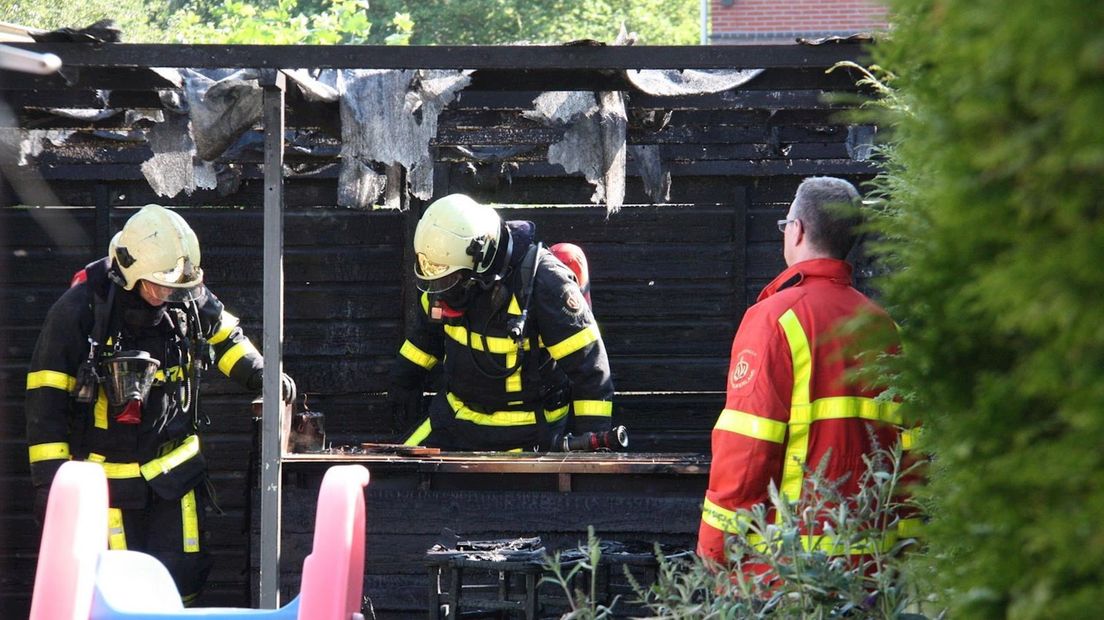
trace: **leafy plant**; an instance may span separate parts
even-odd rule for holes
[[[771,489],[771,504],[779,515],[777,521],[768,519],[765,505],[737,514],[746,527],[745,534],[730,538],[730,557],[739,558],[731,568],[723,569],[696,556],[668,559],[657,545],[657,581],[653,584],[642,584],[626,569],[626,576],[639,598],[631,603],[644,606],[652,618],[672,620],[692,619],[781,618],[847,618],[921,620],[927,577],[908,568],[908,556],[920,554],[913,539],[899,539],[896,532],[900,511],[916,506],[900,497],[904,479],[915,473],[916,465],[904,465],[900,447],[868,457],[859,495],[845,499],[838,490],[839,482],[827,482],[821,469],[808,473],[804,502],[797,507],[782,499],[776,489]],[[566,570],[558,555],[546,561],[551,575],[547,580],[560,586],[571,602],[571,610],[565,618],[611,618],[616,610],[616,599],[608,606],[597,606],[596,568],[601,561],[600,544],[590,528],[584,560]],[[589,589],[573,588],[580,572],[589,576]],[[827,538],[807,533],[819,522],[825,523]],[[852,550],[866,551],[863,555],[846,553]]]
[[[595,535],[593,526],[588,526],[587,546],[579,550],[583,552],[581,558],[569,563],[563,562],[563,554],[559,552],[550,557],[545,556],[545,566],[552,574],[543,578],[541,583],[553,583],[563,591],[571,610],[562,616],[562,620],[601,620],[611,617],[617,601],[616,597],[608,606],[598,603],[598,567],[601,561],[601,542]],[[573,585],[580,581],[580,577],[586,577],[587,589],[580,589]]]
[[[328,0],[326,9],[308,14],[299,9],[298,0],[278,0],[274,3],[259,6],[255,3],[244,0],[230,0],[211,7],[205,16],[191,9],[180,10],[174,17],[173,30],[175,38],[180,42],[196,42],[238,44],[290,44],[297,43],[320,44],[359,43],[366,41],[371,28],[367,12],[368,0]]]
[[[415,2],[404,0],[372,0],[371,16],[379,22],[396,13],[407,12],[417,25],[410,40],[411,44],[426,45],[506,44],[522,42],[552,44],[587,38],[611,42],[616,36],[623,21],[631,31],[639,35],[640,44],[697,44],[699,37],[699,3],[695,0],[634,0],[628,3],[609,0],[552,0],[537,2],[526,0],[422,0]],[[370,36],[371,42],[380,43],[384,41],[382,33]]]

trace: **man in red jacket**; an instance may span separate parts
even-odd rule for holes
[[[770,509],[769,488],[772,481],[789,502],[801,504],[806,471],[817,468],[826,457],[824,475],[830,480],[839,480],[844,495],[855,495],[866,467],[863,457],[898,441],[900,421],[896,403],[875,400],[881,389],[854,383],[853,373],[861,363],[848,346],[848,339],[837,331],[848,320],[862,313],[872,315],[871,328],[884,331],[891,349],[896,342],[895,326],[884,310],[851,286],[851,266],[843,260],[854,243],[859,203],[858,191],[848,182],[834,177],[807,178],[799,187],[785,219],[777,222],[784,236],[783,251],[788,268],[764,288],[756,304],[747,310],[733,342],[728,375],[726,404],[712,432],[712,464],[699,533],[697,554],[723,564],[737,559],[728,557],[724,538],[747,533],[735,511],[764,503]],[[804,543],[832,553],[842,553],[829,537],[803,537]],[[746,535],[747,542],[755,544],[757,536]],[[861,555],[861,548],[842,551]],[[766,517],[776,520],[772,507]]]

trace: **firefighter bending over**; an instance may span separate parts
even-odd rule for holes
[[[200,448],[199,427],[210,422],[199,410],[198,393],[201,371],[210,363],[239,384],[255,392],[262,387],[262,357],[238,326],[238,321],[204,285],[197,236],[181,216],[154,204],[137,211],[110,242],[108,256],[90,264],[75,276],[71,287],[49,310],[34,351],[28,376],[25,406],[31,475],[36,489],[35,512],[41,522],[52,478],[64,460],[76,459],[102,463],[109,483],[109,548],[139,550],[155,556],[169,569],[185,602],[190,604],[203,586],[212,563],[204,539],[204,509],[209,501],[205,460]],[[290,395],[291,381],[284,376],[285,394]]]
[[[430,204],[414,232],[415,274],[421,294],[417,320],[410,326],[393,371],[390,397],[407,419],[400,420],[400,428],[419,420],[414,418],[428,371],[443,361],[443,386],[429,404],[428,415],[404,441],[409,445],[425,445],[451,450],[549,450],[565,432],[579,433],[609,431],[611,423],[613,389],[607,357],[598,326],[572,272],[535,239],[535,225],[526,221],[502,221],[496,210],[457,193]]]

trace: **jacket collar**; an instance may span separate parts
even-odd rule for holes
[[[782,272],[764,288],[758,297],[757,301],[762,301],[778,292],[794,286],[799,286],[808,279],[827,279],[842,285],[851,285],[852,266],[843,260],[827,258],[820,258],[803,261],[792,265]]]

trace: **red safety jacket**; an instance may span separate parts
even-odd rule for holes
[[[880,390],[854,384],[849,373],[859,365],[857,358],[845,356],[846,339],[833,330],[858,313],[872,313],[895,343],[896,333],[892,321],[881,308],[851,286],[851,266],[835,259],[816,259],[798,263],[785,270],[761,292],[757,303],[746,312],[732,345],[725,406],[712,432],[712,464],[699,533],[698,554],[725,563],[725,533],[743,535],[746,529],[734,511],[770,503],[768,490],[771,480],[791,502],[801,500],[805,470],[816,468],[830,451],[824,474],[830,480],[846,477],[840,491],[853,495],[866,468],[863,457],[879,447],[891,447],[900,437],[898,403],[874,400]],[[828,536],[806,540],[829,553],[862,553],[862,550],[840,550]],[[772,508],[767,519],[776,519]]]

